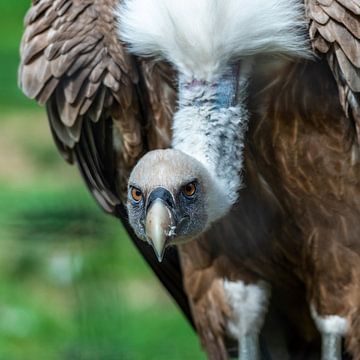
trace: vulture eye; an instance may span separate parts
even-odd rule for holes
[[[183,194],[187,197],[192,197],[196,192],[196,184],[195,182],[191,182],[191,183],[186,184],[182,189]]]
[[[138,203],[142,200],[143,196],[142,192],[138,188],[132,187],[131,188],[131,195],[133,200],[137,203]]]

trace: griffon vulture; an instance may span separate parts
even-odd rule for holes
[[[311,351],[321,347],[322,359],[340,359],[344,340],[344,350],[355,359],[360,359],[360,166],[359,160],[360,90],[360,4],[358,0],[193,0],[34,0],[25,20],[26,27],[21,46],[20,86],[27,96],[45,105],[56,145],[67,161],[76,163],[92,194],[105,211],[121,218],[138,248],[196,328],[204,348],[211,359],[226,359],[233,343],[239,342],[239,359],[259,359],[258,336],[271,332],[284,343],[274,359],[286,359],[296,355],[309,360]]]

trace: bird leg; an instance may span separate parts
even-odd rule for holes
[[[246,334],[242,336],[238,339],[239,343],[239,345],[238,356],[240,360],[260,360],[260,353],[259,348],[258,333],[253,333],[249,334]]]
[[[232,282],[225,280],[224,287],[226,298],[231,310],[231,314],[227,323],[227,331],[232,337],[238,340],[239,346],[238,352],[240,360],[260,360],[259,342],[258,338],[263,324],[268,305],[270,290],[266,283],[261,281],[257,283],[247,284],[241,281]]]
[[[321,334],[322,340],[321,360],[342,360],[342,350],[341,348],[342,338],[346,333],[348,325],[347,319],[336,315],[324,316],[317,315],[318,314],[313,306],[311,306],[311,313],[317,327]]]
[[[341,352],[341,341],[342,337],[341,335],[333,334],[322,334],[322,348],[321,355],[322,353],[321,359],[324,360],[340,360],[342,359]]]

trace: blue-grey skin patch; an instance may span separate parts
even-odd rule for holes
[[[233,65],[228,69],[217,83],[217,87],[216,92],[217,93],[216,100],[216,107],[217,109],[230,107],[234,105],[236,101],[236,97],[238,82],[238,73],[239,69],[238,64]]]
[[[161,187],[156,188],[148,195],[147,200],[143,198],[139,203],[132,200],[130,187],[128,193],[128,202],[127,206],[130,223],[139,239],[146,241],[145,223],[147,211],[152,202],[158,199],[162,200],[172,214],[176,227],[174,236],[171,240],[176,242],[178,240],[182,241],[194,237],[202,231],[206,225],[207,218],[205,210],[205,201],[203,192],[200,184],[196,182],[196,191],[194,195],[190,197],[185,195],[182,190],[182,185],[175,195],[170,193],[168,190]]]
[[[204,195],[200,184],[196,180],[195,182],[196,190],[193,196],[186,196],[183,192],[181,188],[177,195],[177,202],[179,211],[179,215],[181,214],[181,219],[178,226],[177,233],[177,237],[192,237],[199,233],[204,229],[207,219],[205,208],[204,199]]]
[[[199,90],[199,97],[194,97],[193,102],[193,106],[200,107],[207,103],[211,103],[215,109],[227,108],[236,105],[236,98],[238,83],[239,64],[237,63],[229,66],[221,77],[215,82],[210,82],[203,80],[193,79],[189,82],[184,81],[180,75],[179,88],[179,103],[181,104],[184,97],[184,91],[190,90],[195,94],[195,90]],[[210,99],[204,99],[202,96],[202,89],[207,88],[205,87],[213,89],[214,96]]]
[[[145,205],[145,200],[143,195],[141,201],[137,202],[133,200],[131,193],[131,186],[128,189],[128,198],[127,205],[128,217],[130,224],[139,238],[146,241],[145,226],[145,213],[144,209]]]

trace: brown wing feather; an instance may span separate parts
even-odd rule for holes
[[[21,63],[19,73],[20,85],[26,95],[42,104],[46,104],[49,122],[56,145],[67,161],[76,163],[90,191],[104,210],[120,218],[127,229],[133,241],[161,281],[172,295],[190,321],[192,320],[187,298],[183,290],[180,266],[177,252],[174,248],[159,266],[151,248],[137,238],[128,225],[127,216],[121,201],[126,193],[126,186],[129,173],[139,157],[150,148],[168,146],[170,137],[170,122],[175,105],[176,92],[172,86],[171,75],[167,66],[162,73],[158,70],[162,65],[155,66],[155,71],[145,73],[144,69],[152,65],[137,64],[137,59],[127,54],[117,37],[114,10],[119,0],[33,0],[33,4],[25,19],[26,27],[21,46]],[[153,93],[150,99],[149,90]]]
[[[330,66],[337,82],[341,104],[347,116],[353,118],[356,129],[358,144],[360,144],[360,3],[355,0],[305,0],[307,15],[310,20],[310,37],[315,51],[319,54],[326,54]]]
[[[143,71],[145,84],[149,91],[149,99],[152,110],[152,119],[149,123],[148,134],[148,141],[150,149],[169,147],[171,142],[171,130],[172,118],[177,99],[177,91],[175,91],[176,85],[174,81],[175,77],[175,72],[167,63],[161,62],[153,62],[149,63],[143,61],[141,65]]]
[[[92,140],[94,128],[90,123],[102,122],[97,128],[110,128],[106,131],[99,132],[106,137],[100,141],[112,144],[111,121],[105,126],[103,122],[110,116],[115,119],[117,129],[131,128],[131,137],[125,130],[118,133],[122,156],[118,157],[116,167],[124,169],[123,181],[131,168],[144,151],[142,128],[145,122],[140,115],[137,87],[139,78],[134,59],[128,55],[118,40],[116,34],[116,20],[113,13],[118,1],[112,0],[101,1],[91,0],[82,1],[70,0],[43,0],[34,2],[25,19],[26,30],[24,34],[21,48],[20,85],[27,96],[47,105],[50,124],[57,144],[67,160],[72,161],[75,154],[83,174],[96,198],[106,211],[114,212],[114,208],[119,202],[115,185],[104,182],[104,172],[110,172],[112,176],[116,175],[115,170],[105,169],[103,161],[115,167],[115,162],[105,161],[105,157],[113,157],[114,149],[102,149],[97,142]]]

